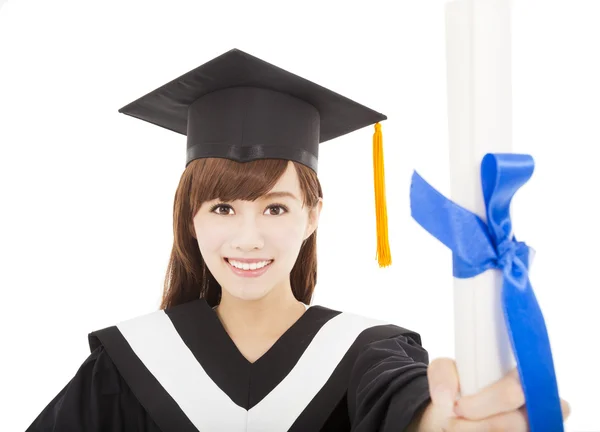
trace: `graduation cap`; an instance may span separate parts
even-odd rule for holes
[[[386,116],[325,88],[237,49],[233,49],[192,70],[121,108],[120,112],[187,136],[186,166],[197,158],[225,158],[240,162],[262,159],[283,159],[299,162],[317,172],[319,144],[370,125],[376,125],[373,140],[373,156],[377,233],[377,258],[382,268],[391,264],[388,235],[381,125]]]

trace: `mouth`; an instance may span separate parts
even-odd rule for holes
[[[275,260],[264,259],[266,260],[252,260],[252,262],[244,261],[238,261],[234,259],[224,258],[224,260],[227,264],[230,269],[237,275],[247,277],[254,277],[259,276],[266,272],[270,267]]]

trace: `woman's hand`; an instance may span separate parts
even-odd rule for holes
[[[430,363],[428,370],[429,385],[432,402],[423,413],[418,428],[421,431],[476,432],[507,431],[516,432],[529,430],[524,396],[517,370],[513,369],[504,377],[475,394],[458,398],[459,394],[459,380],[455,360],[447,358],[439,358]],[[561,399],[561,407],[564,421],[570,415],[570,409],[568,403]]]

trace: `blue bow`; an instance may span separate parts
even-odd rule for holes
[[[475,214],[444,197],[415,172],[412,178],[410,197],[412,217],[427,231],[453,251],[453,275],[458,278],[471,278],[489,269],[499,269],[503,274],[502,301],[505,321],[525,396],[530,431],[545,432],[563,431],[563,421],[550,344],[543,316],[529,280],[528,271],[533,251],[524,243],[516,240],[513,234],[509,211],[512,198],[517,190],[529,180],[534,170],[533,158],[529,155],[509,154],[487,154],[481,162],[481,179],[488,224]]]

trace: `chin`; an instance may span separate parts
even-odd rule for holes
[[[259,300],[269,294],[270,290],[262,290],[257,287],[255,288],[251,286],[249,287],[241,287],[234,290],[227,290],[228,295],[240,300],[251,301],[255,300]]]

